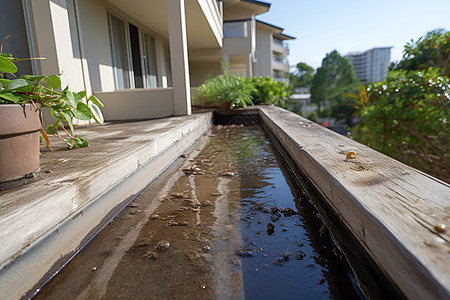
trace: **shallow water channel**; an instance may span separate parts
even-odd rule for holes
[[[213,128],[180,157],[160,176],[151,183],[62,270],[37,294],[35,298],[56,299],[114,299],[118,298],[139,299],[167,299],[319,299],[323,298],[348,299],[361,299],[360,295],[347,264],[333,243],[317,212],[309,201],[306,193],[298,184],[261,129],[256,126],[219,126]]]

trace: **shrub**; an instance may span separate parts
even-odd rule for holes
[[[245,107],[248,105],[253,105],[252,99],[252,95],[255,91],[254,85],[247,78],[236,75],[230,75],[229,72],[228,67],[224,67],[224,74],[208,79],[201,85],[197,89],[197,95],[196,102],[202,104],[207,104],[218,103],[220,104],[231,101],[232,105],[236,107]]]
[[[290,94],[289,90],[285,83],[276,81],[269,77],[265,77],[260,76],[249,79],[254,85],[255,89],[252,95],[254,104],[267,103],[274,104],[281,107],[285,107],[287,99]]]
[[[359,141],[379,151],[444,180],[450,182],[449,138],[450,134],[449,122],[450,118],[450,79],[445,76],[440,76],[439,69],[433,68],[423,71],[410,71],[402,70],[389,72],[388,77],[382,82],[371,85],[367,88],[369,101],[361,111],[361,122],[353,129],[353,137]]]

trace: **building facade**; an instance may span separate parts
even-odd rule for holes
[[[0,13],[0,37],[11,35],[4,44],[3,52],[11,52],[17,57],[46,57],[46,59],[21,62],[19,68],[25,74],[62,74],[62,86],[69,85],[73,91],[86,90],[88,95],[94,94],[106,105],[102,110],[106,120],[148,119],[191,113],[191,87],[197,87],[206,77],[222,73],[220,62],[229,63],[230,72],[247,76],[263,74],[269,76],[280,75],[264,71],[260,64],[273,63],[256,57],[265,51],[257,49],[257,24],[255,16],[268,11],[271,4],[252,0],[126,0],[19,0],[15,1],[3,1]]]
[[[362,82],[378,82],[383,80],[386,78],[388,69],[390,62],[390,51],[392,47],[379,47],[377,48],[373,48],[364,52],[355,52],[347,54],[346,56],[350,61],[353,65],[356,75]]]

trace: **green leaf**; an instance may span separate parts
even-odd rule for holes
[[[8,59],[3,56],[0,56],[0,72],[5,73],[13,73],[17,72],[17,66],[12,62]]]
[[[77,94],[82,98],[86,97],[86,91],[81,91]]]
[[[6,86],[6,90],[15,90],[24,87],[28,86],[29,84],[26,80],[22,79],[14,79],[16,80],[11,80],[7,87]]]
[[[43,80],[44,85],[52,89],[58,89],[61,85],[61,80],[59,75],[53,75],[48,77]]]
[[[104,118],[100,109],[96,104],[92,103],[90,103],[89,107],[92,114],[93,119],[98,123],[101,124],[105,123],[104,122]]]
[[[92,95],[91,95],[88,100],[94,102],[92,103],[100,107],[104,107],[104,105],[96,96]]]
[[[58,130],[58,124],[60,123],[58,123],[49,125],[45,128],[45,132],[48,134],[56,134]]]
[[[74,137],[74,141],[77,146],[80,147],[87,147],[89,146],[88,142],[80,137]]]
[[[78,102],[76,107],[77,108],[73,110],[75,117],[76,118],[80,120],[90,120],[92,117],[91,111],[88,106],[84,103],[82,102]]]
[[[0,98],[1,98],[11,101],[15,103],[21,102],[23,100],[20,97],[12,93],[0,93]]]
[[[58,110],[53,108],[51,108],[51,114],[53,118],[60,120],[66,120],[65,118],[59,109]]]

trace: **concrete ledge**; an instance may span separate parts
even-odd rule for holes
[[[55,140],[53,144],[55,152],[50,152],[42,147],[41,174],[38,180],[28,185],[0,192],[0,260],[1,264],[0,279],[0,294],[14,299],[33,294],[34,290],[54,273],[70,257],[123,207],[127,201],[163,170],[194,141],[210,127],[212,113],[195,114],[195,115],[129,123],[118,123],[79,129],[76,133],[90,142],[90,147],[66,151],[64,145]]]
[[[407,299],[449,299],[450,293],[450,247],[449,220],[450,186],[443,182],[345,137],[339,135],[325,128],[286,110],[272,106],[258,108],[264,123],[285,148],[297,165],[322,195],[327,205],[349,230],[370,257]],[[358,155],[356,159],[346,159],[346,153],[351,150],[357,151]],[[447,230],[441,233],[434,227],[440,224],[446,225]],[[329,228],[333,228],[333,224],[328,224],[328,220],[324,218]],[[350,248],[355,245],[343,245]]]

